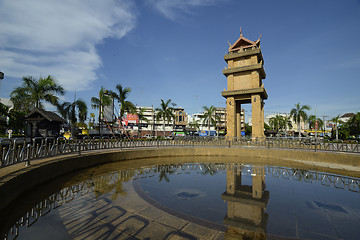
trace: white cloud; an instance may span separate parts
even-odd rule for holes
[[[25,75],[33,75],[34,77],[50,75],[54,76],[65,88],[73,90],[76,86],[78,90],[87,88],[96,78],[96,71],[101,65],[101,60],[95,49],[96,44],[100,43],[106,38],[121,38],[135,26],[136,18],[133,7],[128,1],[110,0],[64,0],[60,1],[50,0],[2,0],[0,4],[0,65],[9,77],[21,77]]]
[[[150,0],[151,4],[162,14],[167,18],[173,20],[174,20],[179,17],[181,13],[186,12],[186,13],[190,13],[192,8],[196,7],[213,5],[217,0]]]

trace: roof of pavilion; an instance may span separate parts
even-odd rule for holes
[[[63,123],[61,122],[66,122],[64,119],[55,113],[53,112],[43,110],[43,109],[36,108],[33,110],[25,116],[25,120],[28,121],[35,120],[40,121],[41,119],[45,119],[51,122],[58,122]]]
[[[261,34],[257,41],[252,41],[244,37],[243,36],[241,29],[240,27],[240,38],[232,45],[231,46],[229,42],[229,52],[231,52],[239,50],[241,48],[245,49],[248,48],[254,47],[258,47],[260,46],[260,42]]]

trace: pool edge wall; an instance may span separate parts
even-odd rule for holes
[[[347,169],[360,172],[360,154],[335,153],[286,150],[275,150],[251,148],[216,148],[218,147],[197,148],[190,147],[188,148],[170,148],[148,149],[140,149],[117,151],[112,150],[93,152],[80,155],[59,156],[50,158],[33,161],[31,166],[25,167],[22,163],[0,169],[0,211],[22,194],[43,183],[51,179],[56,178],[67,173],[107,163],[127,160],[144,159],[145,163],[147,158],[168,157],[193,156],[206,156],[235,157],[239,158],[239,161],[249,158],[278,159],[288,163],[295,162],[305,164],[311,166],[319,166],[332,168]]]

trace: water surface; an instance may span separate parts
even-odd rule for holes
[[[6,213],[0,213],[1,233],[9,239],[168,239],[180,237],[187,239],[229,239],[242,236],[249,239],[284,238],[313,239],[358,239],[360,235],[360,215],[359,192],[360,180],[357,178],[295,167],[257,164],[252,161],[240,163],[236,160],[216,158],[181,158],[173,159],[127,161],[120,163],[108,164],[58,178],[21,197],[8,208]]]

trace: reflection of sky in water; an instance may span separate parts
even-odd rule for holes
[[[167,175],[169,182],[165,180],[159,181],[159,177],[155,176],[150,178],[139,179],[142,190],[155,200],[173,209],[193,216],[207,219],[215,222],[221,224],[226,212],[226,203],[221,198],[222,193],[226,190],[226,174],[204,175],[200,173],[193,173],[191,174],[181,174]]]
[[[360,192],[352,192],[347,189],[341,189],[322,185],[320,181],[316,181],[309,183],[303,181],[289,180],[266,176],[266,188],[270,193],[270,197],[266,212],[269,214],[269,220],[267,226],[268,231],[275,234],[289,232],[289,233],[298,231],[303,234],[298,237],[316,239],[337,237],[347,239],[358,239],[360,232],[359,228],[360,224]]]
[[[315,179],[308,179],[307,183],[303,177],[298,176],[287,179],[283,175],[277,177],[267,172],[265,178],[265,190],[269,192],[269,199],[264,212],[268,214],[268,220],[266,226],[267,233],[285,236],[295,236],[313,239],[339,237],[346,239],[352,239],[356,236],[360,236],[360,205],[359,201],[360,193],[334,187],[325,185]],[[159,175],[149,178],[137,179],[143,191],[153,199],[168,207],[185,214],[212,221],[219,224],[224,224],[224,218],[227,214],[227,202],[220,197],[226,190],[226,172],[217,173],[213,175],[197,173],[192,170],[192,174],[167,174],[167,180],[159,181]],[[253,177],[248,170],[242,170],[241,185],[251,186]]]

